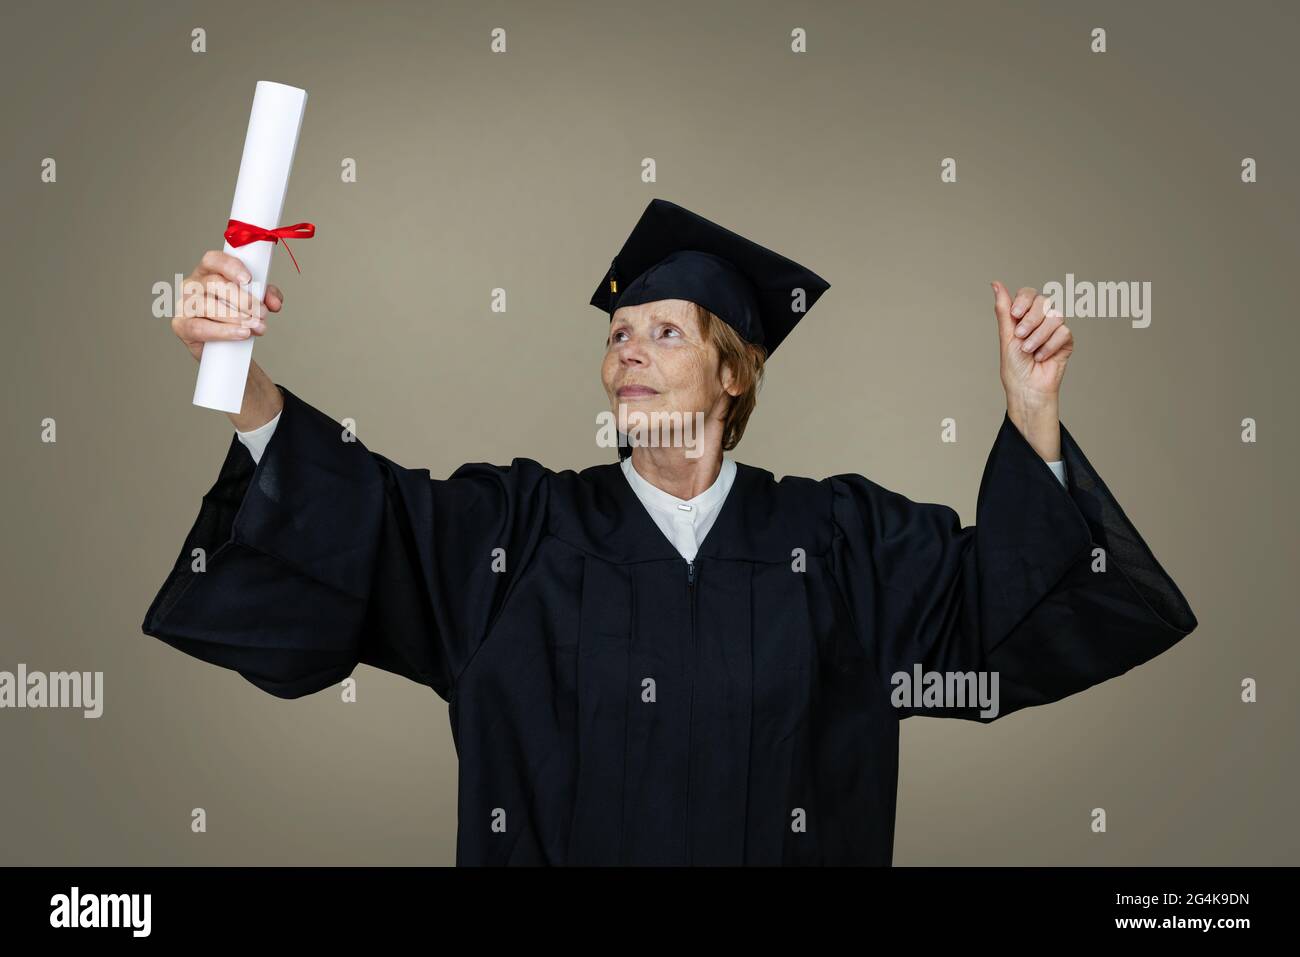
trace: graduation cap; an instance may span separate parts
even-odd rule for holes
[[[618,307],[668,299],[690,300],[718,316],[747,341],[764,347],[769,357],[830,285],[807,268],[674,203],[656,197],[648,205],[591,298],[591,304],[608,312],[611,318]]]

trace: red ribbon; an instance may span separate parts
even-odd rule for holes
[[[301,223],[290,226],[283,226],[269,230],[230,218],[224,237],[232,247],[240,247],[256,241],[268,241],[275,243],[288,238],[302,239],[313,238],[315,231],[314,223]],[[301,271],[286,241],[284,245],[299,274]]]

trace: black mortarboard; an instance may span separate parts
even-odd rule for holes
[[[726,322],[746,341],[764,346],[769,357],[829,286],[825,280],[803,266],[682,207],[662,199],[652,199],[591,298],[591,303],[612,315],[618,307],[666,299],[681,299],[696,302]]]

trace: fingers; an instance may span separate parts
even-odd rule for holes
[[[190,349],[195,358],[200,358],[201,343],[223,340],[241,340],[266,334],[264,318],[267,308],[277,312],[283,302],[283,293],[276,287],[268,286],[268,296],[275,304],[261,302],[246,287],[252,277],[242,260],[218,250],[209,250],[203,256],[192,274],[183,283],[180,301],[171,322],[172,330]]]
[[[200,317],[186,317],[178,316],[172,320],[173,331],[183,340],[190,342],[203,342],[221,340],[237,340],[246,339],[257,333],[250,327],[222,322]]]
[[[200,270],[220,275],[231,282],[246,283],[251,281],[251,275],[241,260],[220,250],[210,250],[206,251],[200,261]]]
[[[1023,317],[1032,305],[1037,294],[1037,290],[1032,287],[1022,287],[1017,293],[1013,301],[1011,308],[1011,314],[1013,318],[1019,319]]]
[[[1063,322],[1063,317],[1059,310],[1053,309],[1046,311],[1046,297],[1039,296],[1022,322],[1022,326],[1028,324],[1029,331],[1025,334],[1021,346],[1023,352],[1032,353],[1044,343]],[[1021,332],[1018,327],[1017,334]]]
[[[266,296],[264,300],[266,307],[273,312],[279,312],[282,307],[284,299],[282,291],[276,286],[268,283]]]
[[[184,284],[181,316],[202,317],[232,323],[264,319],[263,307],[256,298],[243,287],[214,276],[209,276],[204,280],[190,279]]]
[[[207,295],[214,297],[225,303],[228,310],[235,311],[243,317],[261,319],[264,314],[264,308],[259,300],[244,286],[212,278],[207,281]]]
[[[1036,329],[1046,314],[1047,299],[1043,296],[1036,296],[1032,301],[1027,311],[1022,312],[1022,317],[1016,327],[1015,334],[1019,338],[1023,339]]]
[[[1011,305],[1011,298],[1005,287],[1000,282],[994,281],[991,283],[994,293],[995,312],[998,322],[1000,337],[1005,341],[1011,337],[1014,323],[1010,313]]]
[[[1020,352],[1032,355],[1033,359],[1040,362],[1055,355],[1066,356],[1073,350],[1073,333],[1064,323],[1063,315],[1047,296],[1040,295],[1034,287],[1022,287],[1013,298],[1001,283],[994,281],[995,311],[1004,343],[1011,338],[1019,339]]]
[[[1059,353],[1068,355],[1072,348],[1072,332],[1066,325],[1058,325],[1042,346],[1034,354],[1035,361],[1042,361]]]

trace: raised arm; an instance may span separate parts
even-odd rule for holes
[[[508,466],[466,464],[447,479],[433,479],[427,469],[407,469],[368,449],[341,424],[268,379],[254,363],[243,412],[231,417],[237,430],[258,428],[279,417],[260,455],[255,457],[236,434],[175,562],[145,615],[141,630],[190,655],[233,670],[270,694],[294,699],[347,678],[360,662],[422,682],[450,701],[458,677],[485,637],[506,593],[540,539],[546,516],[549,471],[530,459],[516,459]],[[219,338],[218,320],[194,316],[215,325],[188,329],[190,334]],[[504,549],[507,562],[494,562],[495,549]]]
[[[835,572],[850,605],[860,640],[874,664],[884,692],[894,696],[905,680],[933,673],[959,683],[967,673],[999,689],[997,714],[981,716],[977,707],[917,707],[915,698],[897,703],[900,718],[915,714],[989,721],[1028,706],[1055,701],[1127,671],[1169,648],[1198,625],[1192,609],[1064,425],[1060,425],[1060,442],[1069,481],[1064,489],[1009,417],[1005,415],[984,470],[974,526],[962,527],[956,512],[946,505],[914,502],[857,474],[831,477],[836,529]]]
[[[1059,418],[1059,390],[1074,344],[1060,310],[1029,286],[1013,295],[998,281],[992,287],[1007,410],[984,471],[974,526],[962,527],[956,512],[947,506],[914,502],[855,474],[831,478],[836,529],[835,569],[854,613],[858,633],[901,717],[917,713],[990,721],[1024,707],[1054,701],[1122,673],[1165,650],[1197,627],[1191,608]],[[933,675],[954,690],[996,689],[997,708],[956,706],[949,695],[935,709],[913,694],[896,694]]]

